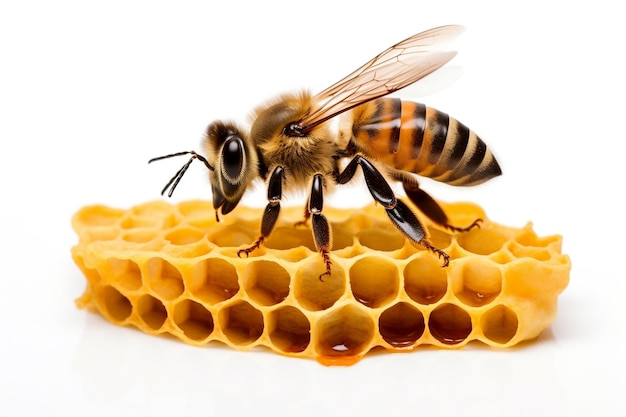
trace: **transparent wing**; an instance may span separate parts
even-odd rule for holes
[[[387,49],[349,75],[318,94],[314,97],[316,105],[300,122],[301,131],[305,133],[311,130],[317,125],[339,114],[356,106],[398,90],[415,82],[443,66],[455,56],[457,52],[440,50],[444,43],[454,38],[464,29],[460,26],[450,25],[428,30],[415,35]]]

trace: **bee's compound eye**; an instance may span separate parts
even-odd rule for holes
[[[244,147],[242,139],[236,136],[230,136],[225,142],[222,149],[222,171],[225,178],[230,184],[237,184],[241,177],[244,164]]]

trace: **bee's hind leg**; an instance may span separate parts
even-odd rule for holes
[[[454,232],[466,232],[475,227],[479,227],[483,220],[478,218],[468,226],[464,227],[460,227],[450,224],[449,220],[442,207],[432,197],[419,187],[419,183],[403,178],[399,178],[408,197],[425,215],[435,223],[448,230]]]
[[[336,181],[340,184],[346,184],[354,175],[359,164],[364,174],[367,187],[375,201],[381,204],[385,209],[389,218],[396,227],[412,242],[425,248],[439,257],[442,261],[442,266],[445,267],[449,265],[450,258],[448,254],[432,245],[429,240],[425,228],[406,204],[396,198],[391,188],[383,176],[374,165],[362,156],[356,155],[341,173],[336,175]]]
[[[280,212],[280,203],[282,195],[282,182],[284,173],[284,169],[279,166],[274,169],[268,184],[268,203],[263,214],[261,226],[261,234],[252,246],[247,248],[238,250],[237,254],[240,258],[244,254],[247,256],[252,252],[260,247],[266,238],[270,235],[274,228]]]
[[[322,213],[323,207],[323,176],[320,174],[316,174],[313,179],[310,197],[308,203],[308,209],[304,217],[310,217],[312,222],[312,230],[316,248],[321,255],[325,265],[325,271],[319,277],[320,281],[325,276],[330,276],[332,263],[329,255],[332,239],[330,226],[328,221]]]
[[[311,216],[311,213],[309,209],[309,203],[307,203],[304,208],[304,214],[303,219],[295,223],[294,222],[294,227],[306,226],[307,223]]]

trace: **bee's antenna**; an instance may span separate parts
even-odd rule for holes
[[[185,163],[169,181],[161,191],[161,195],[164,195],[169,187],[168,197],[171,197],[176,187],[194,159],[198,159],[203,162],[210,171],[214,171],[214,169],[209,163],[206,158],[199,154],[194,151],[184,151],[175,153],[154,158],[150,159],[148,163],[173,157],[178,156],[186,155],[190,154],[191,158]]]

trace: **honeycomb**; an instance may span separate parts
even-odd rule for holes
[[[217,223],[210,201],[187,201],[175,205],[157,200],[126,210],[97,205],[81,208],[71,220],[80,240],[72,249],[72,257],[87,279],[86,291],[76,302],[79,307],[93,309],[115,324],[134,326],[149,334],[170,334],[192,345],[203,346],[215,340],[241,351],[263,346],[283,355],[313,358],[326,365],[352,365],[372,349],[395,352],[410,351],[421,345],[458,349],[475,340],[494,347],[506,348],[535,337],[556,319],[557,296],[567,287],[571,265],[568,256],[561,254],[561,236],[537,237],[530,224],[522,228],[505,227],[485,219],[481,228],[454,235],[430,226],[431,242],[451,255],[450,265],[444,269],[434,254],[410,245],[388,220],[382,207],[373,205],[358,210],[324,209],[333,229],[332,275],[319,280],[324,267],[308,227],[293,225],[302,219],[302,208],[284,208],[275,230],[263,247],[240,259],[236,251],[256,240],[262,209],[240,208]],[[481,207],[468,203],[442,204],[453,224],[469,224],[477,218],[487,219]]]

